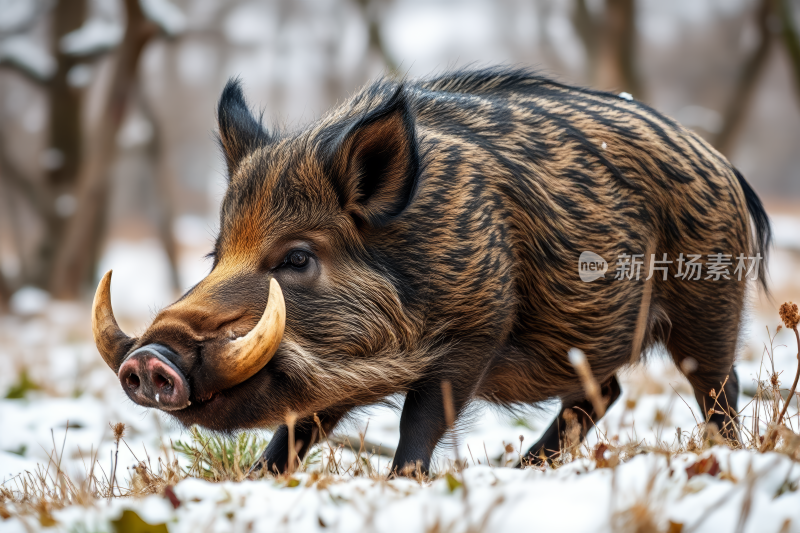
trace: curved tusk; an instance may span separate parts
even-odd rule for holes
[[[133,344],[136,339],[126,335],[119,327],[114,316],[110,299],[110,284],[113,271],[109,270],[100,281],[94,297],[92,308],[92,331],[97,348],[104,360],[115,373],[117,373],[126,353]]]
[[[270,288],[267,305],[261,318],[256,326],[246,335],[228,343],[219,356],[217,363],[219,384],[222,389],[234,386],[250,378],[265,366],[274,355],[281,341],[285,326],[286,313],[284,297],[277,281],[273,278],[270,282]]]

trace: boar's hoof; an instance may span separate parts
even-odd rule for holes
[[[182,372],[169,360],[170,356],[177,358],[169,349],[164,346],[156,344],[150,344],[138,349],[128,356],[121,366],[118,375],[123,388],[131,400],[140,405],[169,411],[182,409],[190,405],[189,396],[189,386]]]

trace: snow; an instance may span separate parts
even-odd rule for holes
[[[117,499],[86,508],[71,507],[53,513],[59,531],[106,530],[129,508],[150,524],[168,523],[171,532],[216,531],[323,531],[330,528],[336,531],[406,532],[411,531],[517,531],[601,532],[618,531],[636,516],[640,505],[648,508],[651,522],[663,532],[671,521],[695,532],[733,531],[741,521],[745,532],[779,531],[788,519],[791,527],[784,531],[798,531],[800,492],[781,489],[800,480],[800,471],[787,456],[775,453],[757,454],[716,447],[701,458],[714,457],[722,470],[719,475],[700,474],[689,478],[687,469],[700,459],[692,453],[671,458],[658,454],[639,455],[613,469],[596,467],[586,459],[557,470],[519,470],[475,465],[458,474],[461,486],[451,490],[445,478],[422,484],[406,479],[388,481],[359,478],[317,484],[309,474],[296,474],[299,484],[293,487],[285,480],[212,483],[191,478],[176,485],[173,492],[181,503],[175,510],[165,498],[155,495],[137,500]],[[14,527],[16,518],[3,525]],[[750,500],[748,511],[743,503]]]
[[[50,294],[43,290],[35,287],[28,286],[20,289],[13,294],[10,304],[12,311],[17,314],[23,316],[39,314],[45,311],[50,301]]]
[[[630,93],[626,92],[620,92],[618,95],[618,97],[626,100],[631,101],[633,100],[633,97]]]
[[[239,45],[248,46],[254,46],[268,44],[276,37],[278,30],[278,14],[274,12],[275,8],[268,3],[260,3],[251,2],[240,4],[232,8],[223,22],[223,32],[228,42]]]
[[[0,451],[0,478],[4,480],[25,471],[35,471],[39,463],[36,459],[22,457],[24,452],[21,447],[13,452]]]
[[[40,80],[47,80],[55,73],[56,67],[55,60],[42,44],[29,35],[14,35],[0,40],[0,63],[8,63],[17,67]]]
[[[124,29],[120,23],[96,17],[90,19],[78,29],[64,36],[60,44],[63,53],[79,56],[84,56],[102,53],[114,48],[122,41]]]
[[[800,217],[788,215],[775,215],[770,217],[770,221],[773,234],[773,240],[776,247],[787,249],[795,252],[800,251],[800,231],[797,230],[800,228]]]
[[[94,69],[91,65],[85,64],[76,64],[67,72],[67,81],[70,86],[76,88],[84,88],[88,86],[92,79],[94,73]]]
[[[43,2],[32,0],[0,0],[0,13],[2,13],[2,17],[0,17],[0,33],[10,33],[23,30],[32,23],[42,8]]]
[[[181,33],[186,29],[187,23],[186,15],[173,3],[167,0],[140,0],[141,7],[146,17],[160,27],[163,32],[170,36],[175,36]]]

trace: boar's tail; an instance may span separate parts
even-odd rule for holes
[[[755,252],[761,255],[762,259],[758,265],[758,278],[761,285],[765,292],[769,295],[766,276],[766,267],[767,257],[772,239],[772,234],[769,220],[761,201],[742,175],[738,170],[734,169],[734,172],[743,191],[745,198],[747,207],[755,229]]]

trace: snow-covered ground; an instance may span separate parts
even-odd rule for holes
[[[788,457],[775,453],[761,454],[717,448],[705,455],[721,470],[714,475],[692,473],[697,456],[686,454],[670,458],[657,454],[641,454],[615,468],[595,468],[593,461],[579,460],[557,470],[520,470],[482,466],[466,468],[458,486],[443,478],[423,485],[411,480],[382,481],[362,477],[315,484],[309,474],[296,475],[299,484],[270,480],[215,484],[194,479],[184,480],[173,489],[179,503],[177,510],[165,497],[154,495],[137,500],[116,499],[88,508],[73,506],[52,514],[63,531],[106,531],[130,509],[150,525],[166,524],[171,532],[281,531],[373,531],[377,532],[414,531],[556,531],[560,532],[625,531],[652,524],[658,528],[637,531],[681,531],[669,523],[684,525],[682,531],[742,531],[748,532],[797,531],[800,514],[800,493],[795,491],[800,470]],[[0,525],[2,531],[27,531],[20,522],[13,518]],[[27,524],[36,526],[34,517]]]
[[[149,524],[166,524],[169,531],[421,531],[622,531],[650,524],[659,531],[705,531],[800,531],[800,468],[785,454],[715,448],[701,453],[638,453],[612,468],[597,466],[616,462],[613,449],[594,457],[599,439],[618,445],[643,442],[654,447],[678,449],[697,433],[697,420],[703,418],[685,379],[668,359],[655,353],[646,366],[627,370],[620,374],[623,394],[588,438],[580,459],[554,470],[501,468],[512,462],[545,431],[558,407],[557,403],[512,414],[476,403],[455,437],[457,456],[469,466],[452,478],[440,477],[431,483],[349,475],[317,477],[314,466],[292,478],[216,483],[187,478],[174,486],[177,508],[161,495],[97,501],[87,507],[74,505],[52,512],[55,531],[133,531],[113,522],[131,520],[130,509]],[[27,288],[14,298],[15,314],[0,317],[0,396],[25,396],[0,400],[0,481],[5,490],[20,491],[27,473],[53,471],[55,461],[74,480],[85,478],[94,456],[102,476],[110,475],[114,445],[110,424],[124,422],[127,430],[120,449],[117,478],[124,488],[137,461],[165,457],[171,441],[189,440],[188,432],[172,424],[167,417],[132,404],[92,345],[87,304],[53,302],[43,293]],[[798,365],[793,335],[784,329],[775,336],[773,362],[762,353],[779,322],[777,305],[755,298],[743,336],[738,373],[743,392],[739,400],[745,427],[752,428],[754,379],[765,379],[773,364],[787,387]],[[150,244],[117,243],[110,247],[103,263],[115,263],[114,299],[125,328],[140,332],[146,325],[157,295],[145,299],[139,289],[130,292],[133,276],[161,260]],[[798,218],[784,217],[776,220],[778,244],[771,266],[775,301],[798,300]],[[399,413],[386,407],[370,407],[336,431],[357,443],[360,432],[371,442],[392,449],[398,442]],[[35,531],[50,523],[34,513],[20,517],[0,495],[0,532]],[[439,472],[452,462],[456,451],[445,445],[435,455]],[[181,276],[187,285],[204,270],[188,258]],[[376,455],[371,459],[379,472],[385,472],[390,459]],[[161,272],[147,275],[155,288],[167,286]],[[797,411],[791,408],[793,428],[800,427]],[[167,289],[157,296],[167,303]]]

